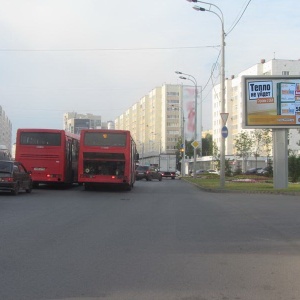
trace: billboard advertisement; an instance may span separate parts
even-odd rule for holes
[[[243,128],[300,128],[300,76],[243,76],[242,80],[243,88],[243,102],[244,106],[243,119]]]
[[[193,141],[195,138],[195,112],[196,114],[195,107],[195,86],[191,86],[185,85],[182,90],[182,107],[185,121],[184,124],[185,139],[189,141]],[[201,115],[201,110],[198,108],[202,106],[200,104],[201,98],[201,91],[199,86],[197,89],[197,139],[199,142],[200,138]]]

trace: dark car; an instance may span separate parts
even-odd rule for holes
[[[16,196],[20,190],[25,190],[29,194],[32,190],[32,183],[31,172],[28,172],[24,166],[20,162],[12,161],[8,161],[0,160],[0,190],[9,191]]]
[[[250,175],[257,175],[257,172],[263,168],[252,168],[247,170],[246,170],[245,174]]]
[[[271,166],[269,167],[270,166],[266,167],[265,167],[260,170],[257,171],[257,175],[265,176],[269,176],[272,175],[273,170]]]
[[[141,165],[136,168],[136,180],[147,179],[145,180],[149,181],[153,179],[156,179],[160,181],[162,180],[162,175],[155,167],[149,166],[141,166]]]

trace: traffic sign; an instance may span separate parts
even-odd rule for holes
[[[229,113],[220,113],[222,121],[222,123],[225,127],[228,117]]]
[[[225,126],[223,126],[221,132],[223,138],[227,138],[228,136],[228,128]]]
[[[198,148],[199,144],[199,142],[195,140],[195,142],[194,140],[191,144],[194,148]]]

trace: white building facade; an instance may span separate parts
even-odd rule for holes
[[[64,114],[63,119],[63,129],[67,131],[76,134],[80,134],[81,129],[100,129],[102,128],[107,129],[108,127],[113,130],[114,126],[114,125],[112,121],[106,122],[102,122],[102,120],[101,116],[95,115],[89,113],[85,114],[79,114],[75,112],[69,112]]]
[[[141,161],[146,164],[151,163],[157,163],[159,153],[175,154],[179,142],[185,135],[185,139],[189,140],[188,132],[184,133],[184,114],[183,99],[189,99],[183,94],[190,90],[193,94],[196,88],[182,85],[165,84],[159,87],[156,87],[116,119],[115,124],[116,129],[129,130],[131,134],[136,142]],[[192,103],[191,110],[193,110],[195,101],[192,94]],[[194,115],[192,114],[192,123],[194,120]]]
[[[6,115],[6,114],[2,107],[0,105],[0,144],[2,147],[2,149],[4,145],[11,154],[12,150],[12,124],[11,122]]]

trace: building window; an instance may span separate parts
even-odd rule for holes
[[[282,75],[285,75],[283,76],[289,75],[289,71],[282,71]]]

